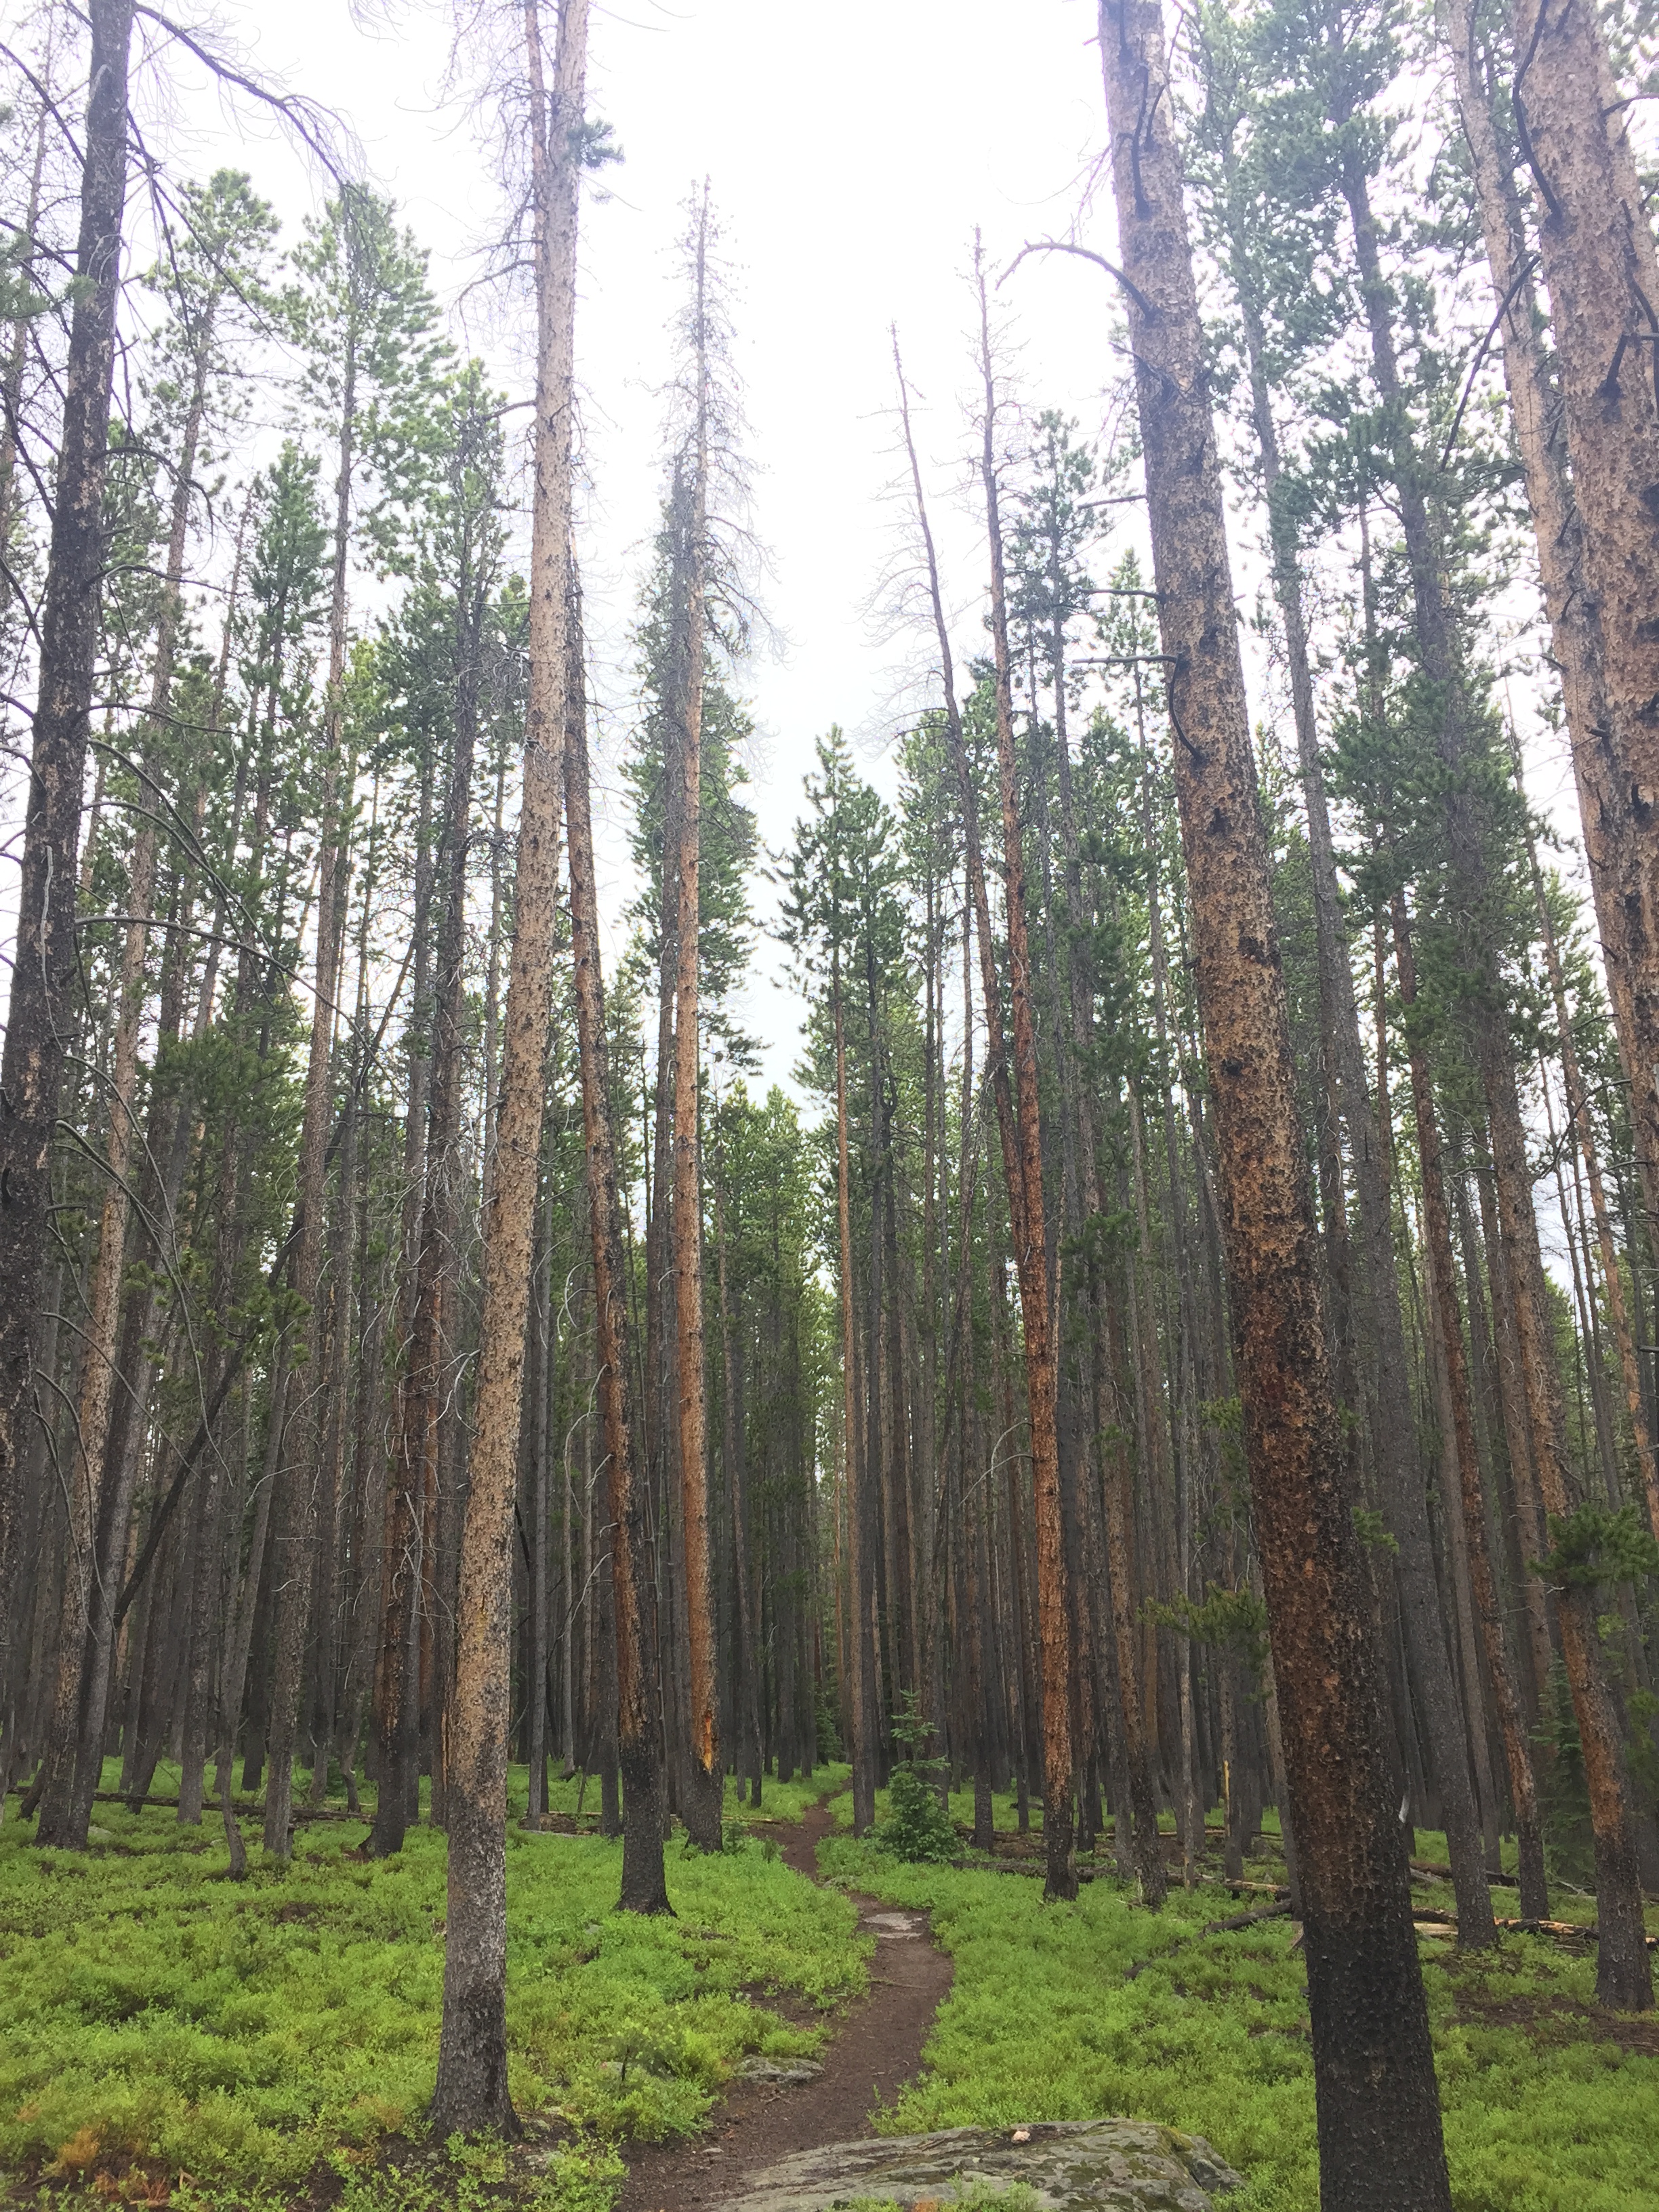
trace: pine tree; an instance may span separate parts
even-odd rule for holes
[[[1450,2203],[1434,2075],[1400,1832],[1388,1801],[1377,1670],[1315,1279],[1312,1206],[1297,1126],[1295,1087],[1234,619],[1222,503],[1176,141],[1147,95],[1169,88],[1160,9],[1125,1],[1100,9],[1100,38],[1146,480],[1194,955],[1227,1215],[1228,1270],[1251,1484],[1285,1735],[1308,1960],[1321,2143],[1322,2197],[1328,2206]],[[1322,1752],[1340,1743],[1340,1765]]]

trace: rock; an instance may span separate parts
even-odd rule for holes
[[[747,2081],[779,2086],[796,2085],[819,2077],[823,2070],[822,2063],[805,2058],[773,2058],[762,2056],[753,2056],[743,2060],[738,2070],[740,2077]]]
[[[1085,2123],[1032,2123],[1019,2128],[961,2128],[915,2136],[881,2138],[833,2145],[798,2155],[754,2176],[745,2193],[727,2203],[724,2212],[828,2212],[856,2198],[890,2201],[907,2212],[958,2203],[971,2192],[980,2200],[1024,2184],[1024,2205],[1047,2212],[1210,2212],[1211,2193],[1243,2187],[1243,2179],[1223,2163],[1203,2140],[1149,2123],[1108,2119]]]
[[[874,1933],[878,1940],[921,1940],[922,1917],[919,1914],[889,1911],[865,1911],[860,1916],[860,1926]]]

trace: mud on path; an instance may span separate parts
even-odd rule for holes
[[[707,2135],[665,2146],[636,2146],[627,2152],[629,2171],[616,2212],[711,2212],[737,2195],[750,2175],[794,2153],[873,2134],[868,2118],[873,2106],[891,2104],[902,2086],[916,2073],[934,2013],[951,1984],[952,1964],[929,1940],[927,1914],[888,1909],[872,1898],[851,1893],[862,1928],[877,1937],[867,1996],[840,2016],[833,2039],[822,2053],[823,2073],[808,2081],[787,2087],[739,2081],[713,2116]],[[817,1880],[817,1844],[834,1826],[826,1804],[810,1808],[800,1823],[775,1831],[782,1856],[793,1869]],[[804,2019],[786,2000],[766,1999],[777,2010]]]

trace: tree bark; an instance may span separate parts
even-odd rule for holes
[[[1531,1743],[1517,1689],[1510,1642],[1491,1561],[1486,1504],[1472,1417],[1468,1373],[1431,1079],[1420,1045],[1412,1034],[1411,1018],[1416,998],[1414,961],[1403,894],[1396,894],[1392,909],[1401,999],[1405,1010],[1422,1191],[1422,1231],[1433,1288],[1452,1416],[1461,1505],[1475,1607],[1479,1615],[1516,1825],[1522,1917],[1548,1917],[1549,1908]]]
[[[655,1620],[649,1571],[646,1493],[637,1461],[621,1200],[617,1170],[592,826],[580,610],[573,611],[569,653],[570,702],[565,722],[565,811],[568,843],[574,982],[595,1285],[595,1338],[599,1405],[605,1460],[617,1690],[618,1758],[626,1793],[621,1907],[645,1914],[670,1911],[664,1871],[660,1691]]]
[[[1659,269],[1627,135],[1628,106],[1614,107],[1603,33],[1593,11],[1558,0],[1515,0],[1513,111],[1538,205],[1538,249],[1549,301],[1572,493],[1565,510],[1535,456],[1543,434],[1515,408],[1553,621],[1560,608],[1576,635],[1562,656],[1569,722],[1612,998],[1626,1066],[1650,1238],[1659,1235],[1659,629],[1653,623],[1651,581],[1659,536],[1653,489],[1659,478]],[[1504,250],[1482,193],[1482,216],[1495,285]],[[1578,555],[1583,605],[1571,606],[1557,580],[1571,573]],[[1468,31],[1452,31],[1461,84],[1471,66]],[[1478,100],[1465,100],[1464,112],[1480,168]]]
[[[325,1404],[324,1291],[327,1163],[332,1104],[332,1055],[349,874],[349,814],[354,772],[343,757],[347,635],[347,582],[357,417],[356,330],[351,326],[343,368],[331,604],[329,671],[320,792],[314,994],[301,1133],[293,1288],[307,1315],[307,1361],[296,1368],[300,1390],[293,1419],[295,1446],[276,1508],[276,1627],[263,1843],[266,1854],[285,1861],[291,1853],[292,1778],[310,1600]]]
[[[431,2123],[435,2132],[518,2130],[508,2090],[506,2029],[506,1756],[509,1717],[513,1512],[554,944],[561,758],[567,739],[572,647],[568,582],[576,247],[588,0],[562,0],[551,94],[544,87],[539,0],[526,0],[525,21],[532,146],[538,327],[538,374],[526,755],[495,1167],[483,1223],[483,1283],[475,1419],[461,1549],[448,1798],[449,1848],[443,2021]]]
[[[1319,985],[1321,1044],[1327,1066],[1327,1091],[1347,1130],[1358,1215],[1352,1274],[1363,1346],[1370,1354],[1372,1440],[1386,1521],[1399,1547],[1395,1569],[1403,1638],[1443,1808],[1456,1900],[1459,1948],[1480,1948],[1496,1941],[1464,1724],[1435,1575],[1423,1468],[1419,1453],[1379,1127],[1368,1091],[1318,740],[1294,519],[1287,510],[1277,428],[1273,417],[1260,307],[1253,288],[1249,243],[1236,196],[1236,158],[1230,138],[1223,149],[1231,270],[1242,311],[1253,424],[1261,457],[1276,598],[1284,623],[1300,775],[1307,814]],[[1334,1147],[1330,1174],[1345,1233],[1340,1147]]]
[[[868,1558],[863,1499],[866,1476],[858,1434],[848,1127],[844,1010],[838,930],[832,945],[832,1000],[836,1054],[838,1224],[841,1295],[844,1481],[847,1504],[848,1601],[844,1641],[854,1836],[867,1833],[874,1819],[875,1753],[871,1722],[874,1697],[870,1621],[873,1593],[873,1560]]]
[[[1011,1188],[1018,1174],[1023,1195],[1015,1228],[1015,1260],[1020,1285],[1033,1480],[1044,1790],[1045,1897],[1068,1899],[1078,1893],[1073,1840],[1074,1766],[1070,1713],[1072,1661],[1057,1435],[1057,1364],[1047,1251],[1036,1042],[1014,744],[1006,592],[996,443],[997,404],[983,263],[975,246],[983,415],[981,464],[989,549],[995,710],[1016,1103],[1017,1157],[1007,1162]]]
[[[1260,1544],[1299,1866],[1312,2026],[1323,2203],[1333,2212],[1449,2207],[1449,2193],[1402,1836],[1389,1793],[1378,1671],[1316,1287],[1316,1232],[1296,1113],[1294,1074],[1239,654],[1220,485],[1159,8],[1145,0],[1102,0],[1099,27],[1142,437],[1200,1009],[1219,1146],[1232,1314],[1256,1534]]]
[[[677,1421],[689,1668],[686,1686],[689,1760],[683,1814],[690,1842],[707,1853],[720,1850],[723,1773],[719,1741],[709,1516],[702,1273],[699,1074],[701,738],[704,669],[708,449],[708,404],[705,293],[708,212],[706,191],[698,219],[694,314],[695,414],[691,452],[676,470],[672,720],[677,744],[671,773],[677,781],[676,951],[672,1224],[676,1337]]]
[[[47,1244],[52,1157],[66,1042],[71,1033],[77,852],[106,546],[105,488],[128,152],[127,83],[133,0],[89,0],[90,58],[76,269],[77,285],[63,380],[64,403],[39,653],[40,679],[33,737],[14,959],[0,1085],[0,1680],[8,1679],[28,1424],[33,1417],[31,1328]]]

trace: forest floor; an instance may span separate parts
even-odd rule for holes
[[[1201,2133],[1248,2180],[1237,2212],[1313,2212],[1317,2197],[1304,1967],[1288,1919],[1204,1932],[1257,1898],[1232,1899],[1209,1863],[1204,1885],[1151,1915],[1102,1866],[1073,1906],[1046,1907],[1009,1800],[997,1800],[998,1863],[909,1867],[848,1832],[847,1769],[826,1768],[809,1785],[768,1784],[758,1814],[728,1803],[730,1850],[713,1859],[669,1850],[673,1919],[639,1922],[613,1911],[619,1862],[573,1784],[555,1790],[556,1832],[509,1832],[509,2026],[514,2095],[527,2140],[512,2151],[422,2141],[419,2119],[434,2077],[441,1988],[444,1839],[420,1827],[395,1863],[359,1858],[363,1825],[340,1814],[300,1825],[294,1863],[229,1883],[218,1825],[182,1830],[162,1807],[104,1805],[88,1854],[40,1853],[15,1819],[0,1826],[0,2204],[64,2212],[128,2203],[204,2212],[693,2212],[720,2203],[739,2177],[795,2149],[852,2135],[1127,2114]],[[1426,1935],[1422,1946],[1458,2212],[1659,2212],[1659,2021],[1606,2015],[1594,2003],[1594,1948],[1516,1934],[1477,1960]],[[807,2058],[824,2070],[792,2087],[744,2079],[744,2061]],[[1561,1918],[1588,1922],[1593,1901],[1565,1890],[1554,1900]],[[1449,1909],[1449,1887],[1425,1881],[1423,1910]],[[1271,1856],[1246,1872],[1271,1885],[1279,1864]],[[1441,1839],[1418,1832],[1423,1857],[1443,1858]]]
[[[866,1993],[838,2014],[833,2036],[821,2054],[822,2073],[809,2081],[787,2086],[741,2082],[714,2112],[706,2144],[647,2146],[633,2154],[617,2212],[705,2212],[721,2204],[751,2175],[796,2152],[867,2135],[920,2069],[926,2043],[952,1977],[950,1960],[932,1943],[926,1912],[891,1910],[869,1893],[848,1891],[862,1932],[875,1945]],[[818,1844],[835,1831],[834,1801],[807,1808],[799,1823],[775,1832],[785,1864],[817,1881]]]

